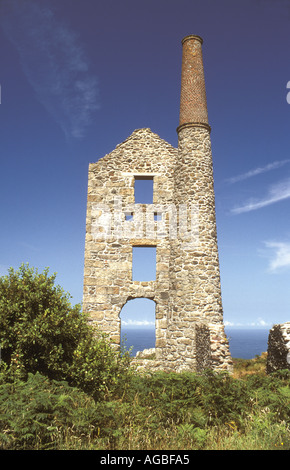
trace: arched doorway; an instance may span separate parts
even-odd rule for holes
[[[131,355],[135,356],[138,351],[142,351],[145,349],[155,348],[156,335],[155,330],[155,311],[156,305],[154,301],[146,298],[137,298],[127,301],[120,313],[121,325],[121,343],[127,350],[132,347]]]

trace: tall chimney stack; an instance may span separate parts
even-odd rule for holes
[[[167,333],[168,349],[168,360],[172,361],[182,370],[185,361],[188,367],[194,370],[201,370],[207,367],[217,369],[230,368],[231,360],[224,330],[216,224],[214,187],[212,157],[205,88],[202,54],[202,40],[199,36],[191,35],[182,39],[182,60],[180,118],[178,129],[178,154],[174,174],[174,201],[178,214],[178,236],[171,240],[171,264],[170,268],[172,300],[170,315],[171,315]],[[184,238],[181,224],[184,206],[187,212],[187,228],[192,235]]]
[[[203,126],[209,129],[206,96],[203,65],[202,50],[203,39],[199,36],[193,35],[188,35],[182,41],[182,59],[181,82],[180,113],[179,127],[190,126]]]

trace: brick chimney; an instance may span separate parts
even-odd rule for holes
[[[182,60],[181,83],[180,112],[180,117],[178,131],[185,126],[188,127],[198,126],[206,127],[210,130],[208,123],[208,118],[206,96],[203,65],[202,52],[202,45],[203,41],[200,36],[192,35],[187,35],[182,41]]]

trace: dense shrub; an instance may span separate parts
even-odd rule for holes
[[[194,374],[189,372],[179,373],[181,374],[160,372],[144,376],[135,376],[132,381],[123,400],[132,400],[134,395],[138,395],[138,403],[143,406],[150,401],[151,405],[155,407],[155,412],[163,422],[170,420],[175,423],[186,422],[193,424],[214,425],[230,419],[238,421],[242,418],[243,414],[248,408],[250,402],[250,398],[247,387],[245,383],[234,379],[227,373],[219,373],[209,370],[201,374]]]
[[[0,278],[0,341],[2,362],[1,366],[5,365],[8,372],[14,377],[25,378],[28,373],[34,373],[38,372],[51,379],[60,380],[67,380],[70,385],[77,386],[97,398],[114,391],[117,383],[120,389],[121,382],[126,380],[126,375],[129,371],[128,367],[129,361],[127,354],[122,355],[112,349],[105,335],[91,327],[88,323],[87,318],[81,311],[80,304],[72,307],[69,300],[70,296],[59,286],[55,285],[55,275],[49,275],[47,268],[42,274],[27,265],[22,265],[18,271],[10,268],[8,275]]]
[[[182,449],[290,449],[289,374],[282,374],[268,378],[251,376],[243,380],[235,380],[223,374],[204,373],[199,375],[192,373],[174,374],[158,373],[150,375],[132,375],[121,395],[116,399],[95,401],[88,395],[64,382],[51,380],[37,373],[29,374],[26,381],[15,378],[13,383],[7,383],[5,375],[0,376],[0,440],[3,449],[103,449],[108,450],[121,449],[157,449],[170,450]],[[233,406],[234,399],[238,402]]]
[[[56,275],[48,276],[48,268],[41,274],[26,265],[22,265],[19,270],[15,271],[11,267],[8,275],[0,278],[0,309],[1,353],[2,359],[7,365],[33,373],[37,371],[51,378],[60,378],[72,360],[74,350],[85,332],[87,326],[83,322],[79,304],[71,308],[68,295],[58,286],[54,285]]]
[[[0,278],[0,323],[2,360],[0,366],[0,446],[4,449],[160,449],[260,449],[290,448],[290,370],[282,371],[266,376],[263,370],[265,358],[257,358],[252,361],[238,361],[238,377],[209,370],[199,374],[187,372],[181,373],[136,373],[129,365],[129,356],[113,350],[105,335],[90,327],[79,306],[72,307],[68,296],[59,286],[55,286],[55,275],[49,277],[47,269],[41,274],[23,264],[17,272],[10,268],[8,275]]]
[[[80,445],[85,435],[86,443],[98,432],[95,426],[96,418],[96,406],[94,400],[79,390],[68,386],[66,382],[52,381],[38,373],[34,374],[29,373],[26,381],[17,378],[13,383],[6,382],[0,374],[0,394],[0,440],[2,449],[52,449],[66,444],[67,437],[69,434],[69,441],[76,446]]]

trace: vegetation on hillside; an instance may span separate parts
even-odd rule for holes
[[[89,325],[87,316],[82,313],[80,305],[72,307],[69,300],[71,295],[64,292],[62,288],[55,284],[56,274],[50,275],[47,269],[42,273],[24,264],[17,271],[10,269],[8,275],[0,278],[0,330],[1,364],[2,368],[9,376],[26,380],[28,372],[33,374],[37,372],[50,379],[67,381],[69,385],[79,387],[95,399],[99,399],[113,392],[119,376],[119,381],[126,380],[126,375],[129,371],[129,356],[125,354],[121,355],[112,349],[105,335]]]
[[[10,270],[8,276],[0,277],[0,322],[2,359],[0,366],[0,445],[3,450],[30,449],[159,450],[188,450],[201,449],[234,450],[242,449],[247,450],[290,449],[290,370],[284,370],[266,376],[266,354],[251,360],[234,359],[234,375],[207,370],[200,374],[186,372],[178,374],[161,372],[149,373],[135,372],[127,355],[112,350],[106,337],[90,327],[79,306],[71,307],[67,295],[59,287],[54,285],[55,276],[49,276],[47,270],[42,274],[24,265],[17,271]]]

